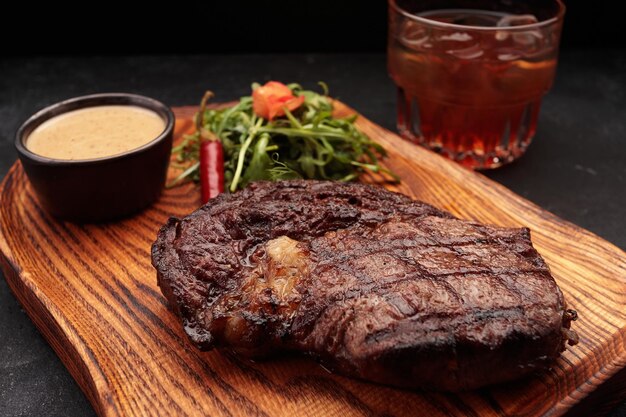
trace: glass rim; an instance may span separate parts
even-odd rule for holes
[[[531,30],[551,25],[562,20],[566,10],[566,7],[562,0],[552,0],[557,4],[558,10],[554,17],[534,23],[516,26],[498,27],[475,26],[441,22],[414,14],[405,10],[398,5],[396,0],[388,0],[389,5],[397,12],[410,19],[419,23],[443,29],[455,29],[481,31],[489,32],[506,31]]]

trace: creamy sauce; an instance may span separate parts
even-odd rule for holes
[[[72,111],[59,115],[43,123],[34,130],[28,137],[25,144],[27,149],[36,154],[50,158],[66,160],[80,160],[100,158],[120,154],[142,146],[153,140],[165,130],[165,122],[158,114],[153,111],[136,106],[118,105],[107,105],[86,108]]]

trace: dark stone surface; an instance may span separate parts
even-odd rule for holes
[[[299,82],[310,88],[320,79],[330,84],[332,94],[348,103],[372,120],[390,129],[395,126],[395,89],[387,77],[384,54],[311,55],[259,55],[102,57],[80,58],[8,58],[0,61],[0,175],[4,175],[16,159],[12,144],[14,133],[21,122],[39,108],[69,97],[96,92],[124,91],[149,95],[173,106],[197,103],[205,89],[211,89],[222,102],[249,93],[250,82],[273,79]],[[532,201],[562,217],[594,232],[622,248],[626,248],[626,222],[624,218],[626,201],[626,50],[565,50],[562,54],[555,86],[544,102],[535,141],[523,159],[487,175]],[[91,416],[94,412],[71,377],[11,294],[4,280],[0,278],[0,416]],[[626,402],[612,412],[611,417],[626,417]]]

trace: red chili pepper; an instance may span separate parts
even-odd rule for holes
[[[196,119],[196,127],[200,135],[201,142],[199,155],[200,163],[199,170],[201,186],[201,200],[202,204],[206,204],[210,199],[215,197],[224,191],[224,172],[223,149],[221,141],[211,132],[203,128],[202,123],[202,116],[205,111],[207,102],[214,94],[210,91],[206,91],[203,97],[200,106],[200,111]]]
[[[202,204],[206,204],[210,199],[215,197],[224,191],[224,172],[223,149],[221,142],[218,140],[203,140],[200,146],[200,164],[201,196]]]

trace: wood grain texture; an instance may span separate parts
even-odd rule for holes
[[[295,356],[254,363],[219,351],[200,353],[188,341],[176,316],[170,312],[157,286],[155,272],[150,263],[149,250],[159,228],[170,215],[183,216],[199,206],[200,193],[196,186],[189,185],[166,191],[158,203],[137,216],[114,223],[98,225],[77,225],[56,220],[41,209],[19,163],[15,164],[5,178],[0,193],[0,259],[10,287],[42,333],[52,345],[101,416],[557,416],[566,414],[591,415],[626,395],[626,254],[606,241],[547,212],[484,177],[407,142],[361,117],[358,126],[388,149],[390,157],[386,164],[404,179],[394,189],[447,210],[460,217],[503,226],[530,226],[534,244],[548,263],[571,308],[577,309],[580,319],[573,325],[581,340],[579,345],[568,349],[551,371],[501,386],[460,394],[413,392],[385,387],[330,374],[311,360]],[[195,108],[177,108],[177,136],[192,129],[191,117]],[[337,113],[346,114],[353,111],[337,102]],[[377,183],[381,179],[368,174],[363,180]]]

